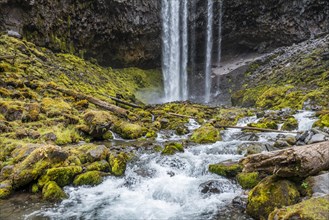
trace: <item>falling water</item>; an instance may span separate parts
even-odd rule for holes
[[[208,16],[207,21],[207,33],[206,52],[206,57],[205,76],[205,102],[208,103],[210,102],[211,94],[211,80],[212,82],[211,75],[211,67],[212,59],[213,39],[213,0],[208,0],[207,11]]]
[[[187,0],[182,1],[182,3],[178,0],[162,0],[162,15],[163,31],[162,35],[163,47],[163,63],[162,67],[163,71],[165,94],[165,101],[174,101],[187,99],[187,58],[188,48],[187,19],[188,15],[187,4]]]
[[[223,12],[223,0],[220,0],[219,3],[219,22],[218,31],[219,29],[218,36],[218,49],[217,64],[219,68],[220,66],[221,60],[222,44],[222,28]]]

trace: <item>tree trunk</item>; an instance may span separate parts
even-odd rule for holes
[[[263,172],[269,174],[274,174],[281,177],[305,177],[316,174],[321,171],[329,169],[329,142],[320,143],[298,147],[294,147],[282,150],[251,155],[241,160],[241,162],[244,166],[244,172],[255,172],[253,171]]]

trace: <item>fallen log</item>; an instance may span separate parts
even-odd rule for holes
[[[244,166],[244,172],[255,172],[255,171],[272,175],[272,174],[276,175],[280,177],[307,177],[316,174],[321,171],[329,169],[329,141],[325,142],[309,145],[298,147],[294,147],[282,150],[251,155],[241,160],[241,162]]]
[[[117,106],[101,100],[90,96],[75,92],[75,91],[70,90],[62,88],[59,87],[51,84],[48,84],[48,87],[52,87],[51,88],[70,96],[71,96],[80,100],[86,100],[91,103],[99,107],[112,112],[120,116],[122,116],[127,117],[128,113],[128,111],[127,110]]]
[[[260,128],[250,127],[234,126],[227,126],[215,125],[215,127],[220,128],[225,128],[223,129],[230,128],[238,129],[247,130],[252,130],[266,132],[270,132],[287,133],[297,133],[299,132],[285,131],[278,130],[272,129],[268,129]]]
[[[170,113],[170,112],[166,114],[177,117],[186,118],[194,118],[191,116],[185,115],[174,113]]]
[[[118,98],[112,96],[108,96],[108,97],[117,102],[131,107],[136,108],[142,108],[140,109],[144,108],[140,106],[133,103],[130,103],[122,100]]]

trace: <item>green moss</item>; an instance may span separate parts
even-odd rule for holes
[[[61,129],[56,130],[54,133],[55,134],[57,138],[55,142],[58,145],[62,145],[76,143],[82,140],[83,139],[77,131],[74,126],[68,126],[68,127]]]
[[[89,171],[101,171],[108,172],[110,170],[110,166],[108,162],[104,160],[100,160],[102,161],[97,161],[90,164],[91,165],[86,166],[86,170]]]
[[[116,124],[115,123],[113,130],[121,136],[122,138],[127,139],[137,139],[143,136],[146,132],[145,128],[137,124],[127,123],[129,122],[127,122],[122,121]]]
[[[222,163],[220,164],[213,164],[209,165],[209,172],[217,174],[222,176],[229,177],[235,177],[238,173],[242,171],[242,166],[236,163],[231,164],[233,163],[226,164]]]
[[[67,103],[61,99],[57,98],[58,99],[44,98],[42,101],[41,106],[41,110],[42,112],[47,114],[48,117],[54,117],[63,115],[65,113],[69,113],[71,109],[71,106]]]
[[[247,212],[249,215],[257,219],[267,219],[268,215],[276,208],[280,208],[284,206],[292,205],[297,203],[300,197],[299,191],[295,185],[291,182],[287,180],[279,180],[274,177],[269,177],[264,179],[254,188],[250,192],[248,197]]]
[[[45,175],[40,178],[38,182],[38,185],[41,187],[48,183],[46,182],[52,181],[56,182],[60,187],[63,187],[68,185],[72,183],[75,176],[82,172],[82,167],[78,166],[70,166],[66,167],[63,167],[48,169]]]
[[[100,184],[102,181],[102,176],[101,172],[97,171],[91,171],[84,173],[77,176],[74,180],[73,184],[76,186],[88,185],[92,185],[92,186]]]
[[[325,127],[329,127],[329,113],[327,114],[320,115],[320,119],[318,121],[317,120],[313,126],[314,127],[318,127],[322,128]]]
[[[278,125],[275,121],[271,119],[270,119],[267,118],[263,119],[256,123],[252,123],[248,124],[248,126],[258,128],[268,129],[272,129],[276,130],[278,129]]]
[[[286,207],[279,209],[277,209],[270,214],[268,219],[270,220],[279,219],[285,220],[292,219],[303,219],[326,220],[328,219],[329,201],[329,196],[327,195],[328,196],[313,198],[302,201],[302,202],[295,205]]]
[[[290,131],[298,129],[298,121],[293,117],[291,117],[287,119],[284,123],[282,127],[282,130]]]
[[[107,131],[104,135],[103,133],[102,139],[107,140],[111,140],[115,137],[113,137],[113,133],[109,131]]]
[[[237,179],[238,183],[242,186],[243,189],[250,189],[254,187],[258,184],[260,180],[259,173],[257,172],[253,172],[251,173],[240,173],[237,175]]]
[[[59,201],[63,199],[67,198],[67,196],[63,190],[58,186],[56,182],[52,181],[50,181],[44,186],[42,191],[43,199],[50,201]]]
[[[191,137],[191,141],[192,141],[199,144],[212,143],[214,143],[221,140],[222,139],[220,134],[219,130],[214,127],[210,125],[205,125],[194,131]]]
[[[173,155],[177,152],[184,152],[184,148],[182,143],[171,143],[167,145],[166,145],[164,149],[162,151],[162,155]]]
[[[31,190],[32,193],[38,193],[39,192],[39,188],[38,184],[33,184]]]
[[[111,168],[111,173],[115,175],[116,176],[122,176],[124,173],[126,169],[126,165],[129,159],[129,157],[126,153],[122,152],[117,155],[110,155],[109,161]]]
[[[0,199],[4,199],[8,197],[9,197],[9,196],[12,192],[13,189],[11,181],[7,180],[6,181],[0,182]]]

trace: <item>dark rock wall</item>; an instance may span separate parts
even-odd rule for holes
[[[152,67],[160,64],[160,52],[161,44],[160,31],[161,33],[160,10],[161,10],[159,1],[141,0],[40,0],[36,1],[32,0],[7,0],[5,1],[0,1],[0,13],[5,21],[0,24],[1,30],[14,30],[19,32],[28,39],[42,46],[48,47],[57,51],[67,51],[82,55],[86,58],[96,58],[101,65],[109,65],[113,67],[132,66]]]
[[[86,58],[96,58],[100,64],[116,67],[130,66],[147,67],[161,66],[161,0],[15,0],[0,0],[0,31],[14,30],[19,32],[29,40],[58,51],[67,51],[82,55]],[[234,53],[247,50],[268,51],[283,45],[288,45],[305,40],[315,35],[329,31],[329,0],[224,0],[225,14],[223,21],[223,54]],[[195,0],[197,5],[196,24],[196,56],[199,63],[203,62],[205,44],[206,10],[206,0]],[[215,9],[214,39],[217,39],[218,27],[218,4],[215,2]],[[190,18],[190,26],[192,26],[194,18]],[[218,45],[214,45],[214,54]]]

